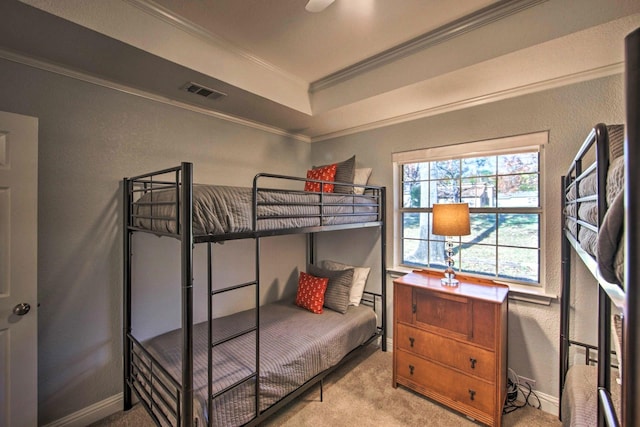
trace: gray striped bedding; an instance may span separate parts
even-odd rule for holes
[[[326,193],[322,196],[323,207],[318,206],[322,197],[316,193],[297,191],[289,192],[267,190],[258,192],[258,215],[266,218],[257,222],[257,230],[267,230],[377,221],[377,206],[369,206],[376,201],[371,196],[365,195]],[[193,231],[195,236],[214,235],[252,231],[252,188],[193,184]],[[175,205],[176,192],[172,190],[162,190],[147,193],[134,203],[134,226],[149,230],[167,233],[177,233]],[[154,206],[146,204],[152,201],[162,203]],[[162,218],[152,220],[145,218],[150,216]]]
[[[568,370],[561,401],[562,411],[562,423],[563,427],[574,427],[597,426],[598,391],[597,372],[597,367],[589,365],[574,365]],[[612,375],[611,388],[611,397],[617,414],[620,414],[620,402],[621,388]]]
[[[624,161],[623,156],[612,160],[607,175],[606,194],[607,206],[610,207],[617,196],[622,193],[624,186]],[[581,247],[591,255],[595,257],[598,252],[598,235],[594,232],[581,226],[578,232],[577,224],[573,221],[567,218],[566,227],[579,242]],[[580,202],[577,208],[573,203],[566,204],[565,211],[567,216],[579,219],[593,225],[598,226],[598,211],[597,202],[594,201]],[[579,191],[581,197],[597,194],[596,178],[596,174],[591,174],[580,182]],[[576,186],[573,184],[567,193],[566,197],[569,202],[575,200],[576,195],[575,190]]]
[[[260,315],[260,382],[261,392],[260,410],[266,409],[319,373],[335,365],[349,352],[364,342],[376,332],[376,317],[372,309],[366,306],[350,306],[344,315],[326,308],[322,314],[315,314],[296,306],[291,300],[284,300],[261,307]],[[255,336],[252,332],[214,348],[213,357],[213,394],[252,373],[255,365]],[[232,426],[241,425],[251,420],[255,414],[254,381],[249,381],[214,400],[214,409],[211,415],[214,426]],[[194,325],[193,351],[194,355],[194,415],[201,420],[198,425],[206,425],[208,419],[207,406],[207,322]],[[145,342],[145,348],[177,379],[181,379],[181,330],[174,330]],[[247,328],[254,323],[254,312],[250,310],[214,320],[214,341]]]
[[[577,364],[570,367],[567,373],[565,385],[562,395],[561,403],[563,427],[597,426],[598,389],[597,366]],[[613,330],[612,339],[616,352],[618,365],[621,365],[622,329],[622,320],[618,314],[613,314],[612,319]],[[611,380],[611,396],[616,413],[620,415],[621,393],[621,388],[619,380],[622,375],[621,370],[613,368]]]

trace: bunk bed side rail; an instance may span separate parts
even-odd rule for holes
[[[613,403],[609,391],[602,387],[598,387],[598,394],[599,410],[603,417],[603,422],[609,427],[619,427],[620,425],[618,418],[615,412]]]
[[[192,163],[183,163],[179,166],[165,169],[125,179],[125,185],[127,189],[128,197],[125,201],[127,208],[126,226],[129,230],[147,232],[153,228],[154,221],[172,221],[175,225],[176,233],[155,230],[154,234],[180,238],[180,219],[183,214],[181,201],[183,196],[180,194],[186,169],[192,170]],[[158,214],[158,208],[167,206],[172,204],[176,216],[168,217]],[[155,195],[168,191],[175,191],[176,196],[174,201],[165,201]],[[139,221],[150,223],[148,228],[134,226]],[[138,200],[144,195],[148,196],[148,201]]]
[[[377,222],[383,222],[383,216],[381,206],[383,187],[331,181],[327,181],[267,173],[259,173],[254,177],[252,191],[252,230],[255,232],[259,230],[259,221],[266,220],[317,217],[321,226],[327,224],[327,218],[362,217],[376,216]],[[318,194],[318,200],[309,202],[260,202],[260,195],[268,192],[282,192],[304,194]],[[317,208],[316,213],[312,215],[306,214],[271,213],[267,215],[258,215],[258,206],[277,208],[282,206],[301,207],[312,207]],[[293,183],[311,182],[320,184],[320,192],[313,192],[290,189]],[[336,184],[354,189],[354,194],[342,193],[332,193],[324,191],[324,184]],[[338,203],[324,200],[326,194],[338,194],[353,198],[351,203],[342,202]],[[355,194],[355,188],[362,188],[370,199],[368,203],[357,202],[356,198],[361,195]],[[265,180],[272,180],[278,183],[278,188],[265,187],[258,184]],[[337,206],[351,208],[349,212],[338,212],[328,209]],[[365,210],[372,207],[373,211]]]

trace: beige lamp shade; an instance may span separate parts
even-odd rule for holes
[[[433,204],[433,216],[432,233],[436,235],[451,236],[461,236],[470,234],[470,229],[469,208],[467,203],[452,203],[448,204]]]

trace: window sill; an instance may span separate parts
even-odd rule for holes
[[[549,306],[551,302],[557,300],[557,295],[547,294],[543,289],[531,287],[503,281],[494,281],[497,283],[509,286],[509,299],[516,301],[520,301],[542,305]],[[394,279],[402,276],[416,269],[400,266],[394,266],[387,269],[387,273]]]

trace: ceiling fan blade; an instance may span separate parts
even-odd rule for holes
[[[305,8],[307,11],[312,12],[321,12],[334,2],[336,0],[309,0]]]

